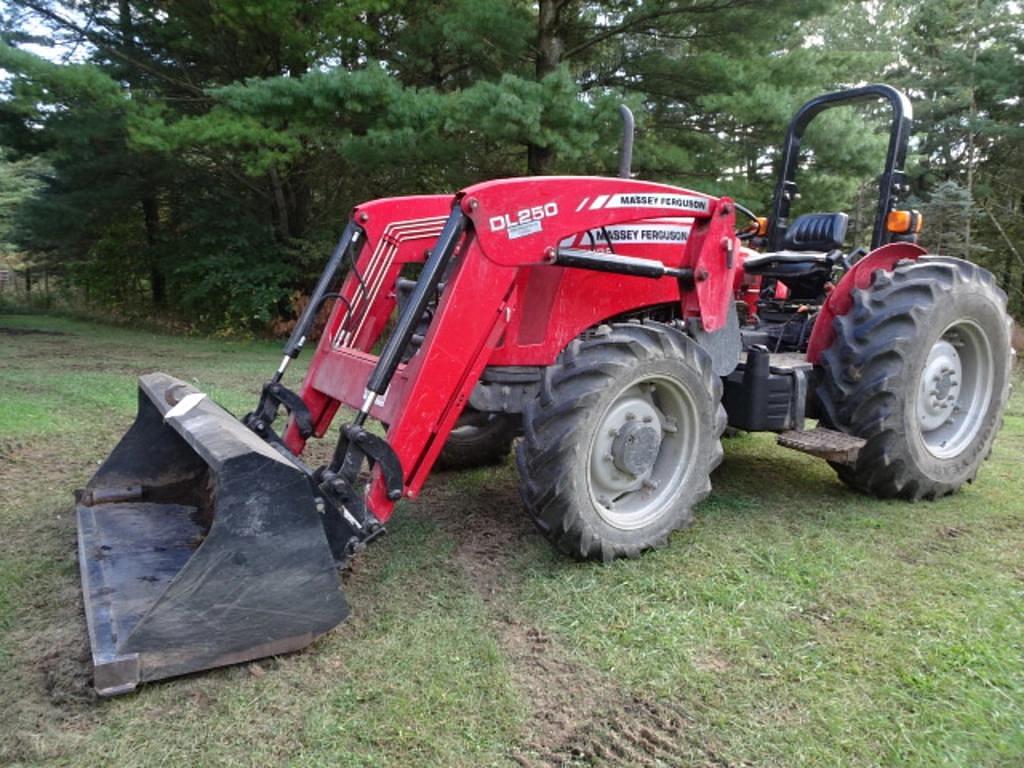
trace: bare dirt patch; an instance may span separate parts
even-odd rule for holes
[[[522,747],[509,756],[521,764],[530,766],[559,765],[571,750],[565,739],[584,728],[622,696],[602,675],[571,660],[557,641],[540,629],[520,620],[510,595],[514,573],[513,563],[529,542],[539,541],[540,535],[521,506],[515,473],[507,469],[490,472],[483,479],[476,475],[443,474],[444,482],[436,482],[424,489],[419,508],[456,540],[454,559],[481,596],[493,618],[493,625],[517,688],[530,708]]]
[[[5,643],[15,662],[8,673],[13,678],[5,681],[20,694],[16,698],[0,697],[0,722],[4,723],[10,739],[0,746],[0,760],[35,762],[64,753],[70,748],[81,721],[91,719],[97,699],[91,685],[91,660],[80,591],[74,579],[48,576],[45,584],[32,590],[37,597],[32,604],[21,606],[19,623],[6,634]],[[76,560],[74,516],[70,509],[61,509],[35,519],[18,532],[19,550],[45,554],[54,560],[66,564],[70,573]]]
[[[708,652],[696,656],[693,660],[694,667],[701,671],[720,673],[728,671],[732,668],[732,664],[724,657],[713,652]]]
[[[46,694],[50,704],[60,709],[66,715],[91,706],[97,701],[92,685],[91,659],[80,593],[76,588],[62,590],[61,603],[69,607],[50,624],[45,634],[45,650],[38,643],[28,644],[30,650],[40,654],[33,661],[33,665],[44,683]]]
[[[515,472],[504,469],[487,473],[486,477],[445,473],[443,483],[437,481],[425,489],[417,507],[456,540],[454,559],[480,594],[492,616],[495,631],[515,683],[530,708],[521,745],[508,756],[518,764],[530,768],[580,764],[653,766],[680,763],[683,755],[693,751],[681,734],[688,717],[675,705],[644,701],[625,692],[604,674],[574,660],[557,638],[521,619],[511,596],[515,575],[514,562],[525,547],[542,539],[520,503]],[[708,664],[719,665],[719,660],[708,659]]]
[[[470,475],[460,476],[451,472],[440,475],[424,489],[419,505],[425,514],[456,540],[455,558],[484,600],[490,602],[507,584],[512,562],[521,553],[527,539],[535,540],[539,535],[519,501],[515,472],[506,471],[489,472],[485,480],[466,481]]]
[[[962,536],[969,532],[968,528],[964,526],[943,526],[938,529],[939,536],[944,539],[954,539]]]
[[[578,765],[601,766],[638,766],[654,768],[661,766],[731,766],[735,764],[720,756],[718,749],[696,731],[693,718],[680,706],[672,702],[656,701],[636,697],[619,702],[596,713],[580,726],[565,734],[559,746],[531,757],[516,756],[520,765],[529,768]]]
[[[599,719],[602,713],[615,708],[623,694],[602,675],[568,659],[559,644],[539,629],[507,618],[498,624],[498,635],[515,683],[530,706],[530,715],[526,723],[524,744],[510,756],[524,765],[559,765],[572,753],[574,736]]]
[[[39,329],[19,328],[15,328],[0,326],[0,334],[14,336],[34,335],[57,336],[66,336],[70,334],[65,332]]]
[[[26,451],[26,443],[20,439],[10,438],[0,438],[0,460],[13,463],[14,461],[19,460],[22,453]]]

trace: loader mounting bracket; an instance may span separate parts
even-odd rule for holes
[[[368,462],[371,468],[376,465],[380,467],[388,498],[393,501],[400,499],[404,489],[402,468],[398,458],[394,451],[386,441],[357,424],[342,426],[331,464],[317,470],[317,477],[322,486],[327,484],[331,490],[341,491],[338,480],[347,485],[349,493],[354,493],[355,485],[364,462]]]
[[[403,473],[399,459],[387,441],[360,426],[352,424],[342,427],[342,435],[346,444],[343,457],[335,453],[335,461],[341,459],[343,468],[348,461],[356,461],[361,465],[363,457],[374,465],[379,465],[384,479],[388,498],[393,501],[400,499],[403,492]],[[337,449],[341,448],[341,440]]]
[[[314,432],[312,416],[307,405],[299,395],[276,381],[271,381],[264,385],[259,402],[255,410],[244,417],[243,422],[252,430],[265,439],[277,439],[270,426],[278,416],[278,409],[281,405],[291,414],[297,429],[303,439],[308,439]]]
[[[403,474],[400,462],[392,448],[386,441],[359,425],[353,424],[342,427],[331,465],[320,467],[313,475],[326,502],[335,507],[340,514],[324,516],[324,525],[333,554],[340,564],[364,548],[366,544],[384,533],[384,526],[367,508],[363,491],[360,487],[361,473],[365,461],[371,468],[379,466],[389,499],[395,501],[402,497],[403,489]]]

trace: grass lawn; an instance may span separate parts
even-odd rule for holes
[[[237,414],[255,402],[260,384],[279,362],[278,345],[177,338],[41,316],[0,316],[0,764],[92,766],[215,765],[407,766],[548,765],[808,766],[1024,766],[1024,398],[1018,385],[995,451],[973,487],[936,503],[879,502],[846,490],[825,463],[776,447],[770,435],[729,438],[712,497],[698,509],[696,526],[673,536],[667,549],[607,566],[574,563],[556,554],[529,524],[519,504],[513,465],[435,476],[419,501],[402,504],[385,538],[371,547],[343,577],[354,617],[302,653],[142,687],[137,694],[100,702],[91,694],[89,654],[78,584],[71,491],[83,484],[134,418],[137,374],[160,369],[191,381]]]

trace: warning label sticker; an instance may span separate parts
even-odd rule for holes
[[[506,230],[508,239],[516,239],[542,231],[542,222],[539,220],[533,220],[508,226]]]

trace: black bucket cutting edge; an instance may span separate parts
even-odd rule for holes
[[[104,696],[132,691],[140,683],[301,649],[346,618],[348,610],[309,479],[298,467],[198,390],[166,374],[152,373],[139,379],[139,408],[135,422],[78,497],[77,512],[79,561],[97,694]]]

